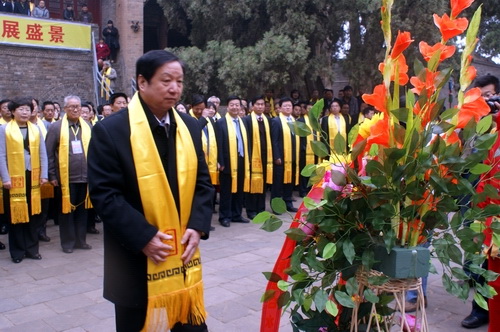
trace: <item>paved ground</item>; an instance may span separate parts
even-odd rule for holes
[[[53,242],[41,244],[40,252],[43,257],[42,261],[25,260],[19,264],[12,263],[8,251],[0,251],[0,331],[34,332],[39,331],[67,331],[75,332],[86,331],[103,332],[114,331],[114,307],[102,297],[103,254],[102,235],[88,235],[88,241],[93,247],[91,251],[77,250],[72,254],[63,253],[58,242],[58,229],[50,222],[48,232]],[[250,224],[232,224],[230,228],[221,228],[214,214],[213,224],[216,228],[208,241],[204,241],[201,246],[203,262],[205,289],[205,302],[209,317],[207,323],[211,332],[259,332],[261,304],[259,300],[267,284],[261,271],[271,271],[284,239],[281,231],[270,233],[260,230],[258,225]],[[427,309],[431,331],[455,332],[469,331],[460,327],[460,320],[469,313],[470,303],[464,303],[448,294],[442,289],[440,277],[432,275],[429,282],[428,293],[429,305]],[[286,314],[281,321],[281,332],[292,332]],[[486,332],[488,327],[485,326],[473,331]],[[7,236],[0,236],[0,241],[7,243]],[[102,225],[98,224],[97,228],[102,230]]]

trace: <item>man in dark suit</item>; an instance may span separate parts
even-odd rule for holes
[[[219,223],[224,227],[229,227],[231,222],[249,223],[249,220],[242,217],[242,212],[245,176],[249,181],[245,164],[248,164],[248,156],[246,131],[242,122],[238,116],[241,106],[241,101],[239,97],[231,96],[228,98],[227,115],[215,123],[216,134],[217,136],[219,172],[220,190]]]
[[[159,278],[168,285],[178,273],[148,274],[150,266],[162,268],[170,262],[180,260],[181,281],[193,271],[192,257],[196,255],[200,239],[207,239],[209,235],[213,192],[201,144],[201,132],[197,121],[188,115],[176,113],[172,108],[182,95],[184,71],[179,59],[171,53],[157,50],[148,52],[137,61],[136,68],[137,93],[128,106],[95,125],[89,149],[89,186],[91,199],[98,215],[102,218],[104,227],[104,297],[115,304],[117,331],[139,331],[145,326],[148,303],[148,285]],[[160,207],[160,211],[171,214],[180,212],[180,224],[185,225],[185,231],[180,231],[176,238],[157,228],[145,216],[154,204],[150,204],[151,200],[160,200],[167,195],[173,199],[175,206],[167,211],[167,205]],[[163,169],[155,175],[167,186],[166,192],[153,192],[149,201],[144,196],[143,178],[137,176],[139,171],[147,170],[150,161]],[[196,158],[187,166],[196,168],[194,179],[186,179],[179,176],[182,165],[177,165],[177,160],[182,160],[178,153],[178,147],[190,146]],[[142,139],[132,140],[131,135],[138,130],[145,130],[144,141],[154,141],[153,146],[144,146],[148,153],[143,157],[147,160],[139,165],[135,163],[137,156],[131,152],[136,151]],[[205,322],[199,325],[183,324],[170,320],[171,331],[208,331]],[[181,199],[186,182],[192,181],[192,193],[190,199]],[[136,121],[133,114],[138,114],[145,119],[141,124]],[[190,206],[187,217],[183,217],[184,206]],[[179,136],[183,129],[188,131],[187,135]],[[185,291],[185,286],[180,286],[179,291]],[[159,310],[169,310],[161,305]]]
[[[288,212],[297,212],[297,208],[293,207],[293,187],[298,184],[298,178],[299,160],[298,156],[299,142],[299,137],[293,134],[287,126],[295,121],[292,115],[293,105],[290,98],[286,97],[279,100],[279,106],[281,111],[279,116],[271,120],[271,137],[272,143],[274,164],[273,175],[273,183],[271,193],[271,199],[278,197],[284,199]],[[290,148],[287,149],[286,141],[290,141]]]
[[[266,185],[272,183],[272,159],[268,157],[268,153],[272,157],[272,147],[270,139],[270,126],[269,119],[264,115],[265,103],[264,96],[259,96],[252,99],[252,113],[242,119],[245,125],[247,131],[250,161],[250,189],[245,198],[246,210],[248,218],[253,219],[259,213],[265,210]],[[254,128],[258,130],[258,136],[254,134]],[[254,142],[256,137],[258,137],[258,142]],[[260,151],[255,149],[260,147]],[[267,177],[269,173],[271,178]]]

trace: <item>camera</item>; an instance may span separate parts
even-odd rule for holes
[[[500,96],[493,96],[488,99],[487,103],[490,107],[491,112],[489,113],[494,114],[495,114],[500,111],[500,109],[499,109],[495,106],[495,102],[500,103]]]

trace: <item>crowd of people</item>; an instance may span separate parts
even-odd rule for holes
[[[9,13],[30,16],[37,18],[50,19],[50,13],[46,5],[44,0],[39,0],[37,5],[30,1],[26,0],[1,0],[0,7],[0,12],[4,12]],[[93,23],[93,16],[86,4],[82,4],[80,13],[75,14],[72,4],[68,3],[63,13],[63,20],[76,21],[86,23]]]

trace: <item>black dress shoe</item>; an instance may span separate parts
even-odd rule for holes
[[[17,264],[18,263],[22,262],[23,258],[12,258],[12,262]]]
[[[255,213],[247,213],[247,217],[251,220],[253,220],[257,214]]]
[[[297,212],[298,210],[298,209],[292,206],[287,206],[287,211],[290,212]]]
[[[44,234],[39,234],[38,237],[39,241],[46,242],[50,242],[51,238]]]
[[[74,247],[77,249],[89,250],[92,249],[92,246],[86,243],[79,246]]]
[[[214,226],[210,226],[210,231],[215,231],[215,227]]]
[[[42,256],[41,255],[37,253],[38,254],[26,254],[25,257],[31,259],[37,260],[41,260],[42,258]]]
[[[72,253],[73,253],[73,249],[68,248],[64,248],[61,250],[65,253],[69,253],[67,254]]]
[[[94,227],[92,228],[87,229],[87,233],[94,234],[100,234],[99,230],[98,230]]]
[[[488,323],[489,319],[487,316],[483,317],[476,316],[476,315],[471,314],[465,318],[461,323],[462,326],[466,328],[472,329],[477,328],[483,325]]]
[[[249,220],[245,218],[241,217],[241,218],[233,220],[232,221],[232,222],[243,223],[250,223],[250,220]]]
[[[7,234],[8,232],[7,225],[1,225],[0,228],[0,234]]]
[[[0,243],[0,250],[2,250],[6,249],[5,243],[4,245],[1,241]]]
[[[220,226],[226,227],[230,227],[230,221],[226,219],[225,220],[221,220],[218,222],[222,225]]]

